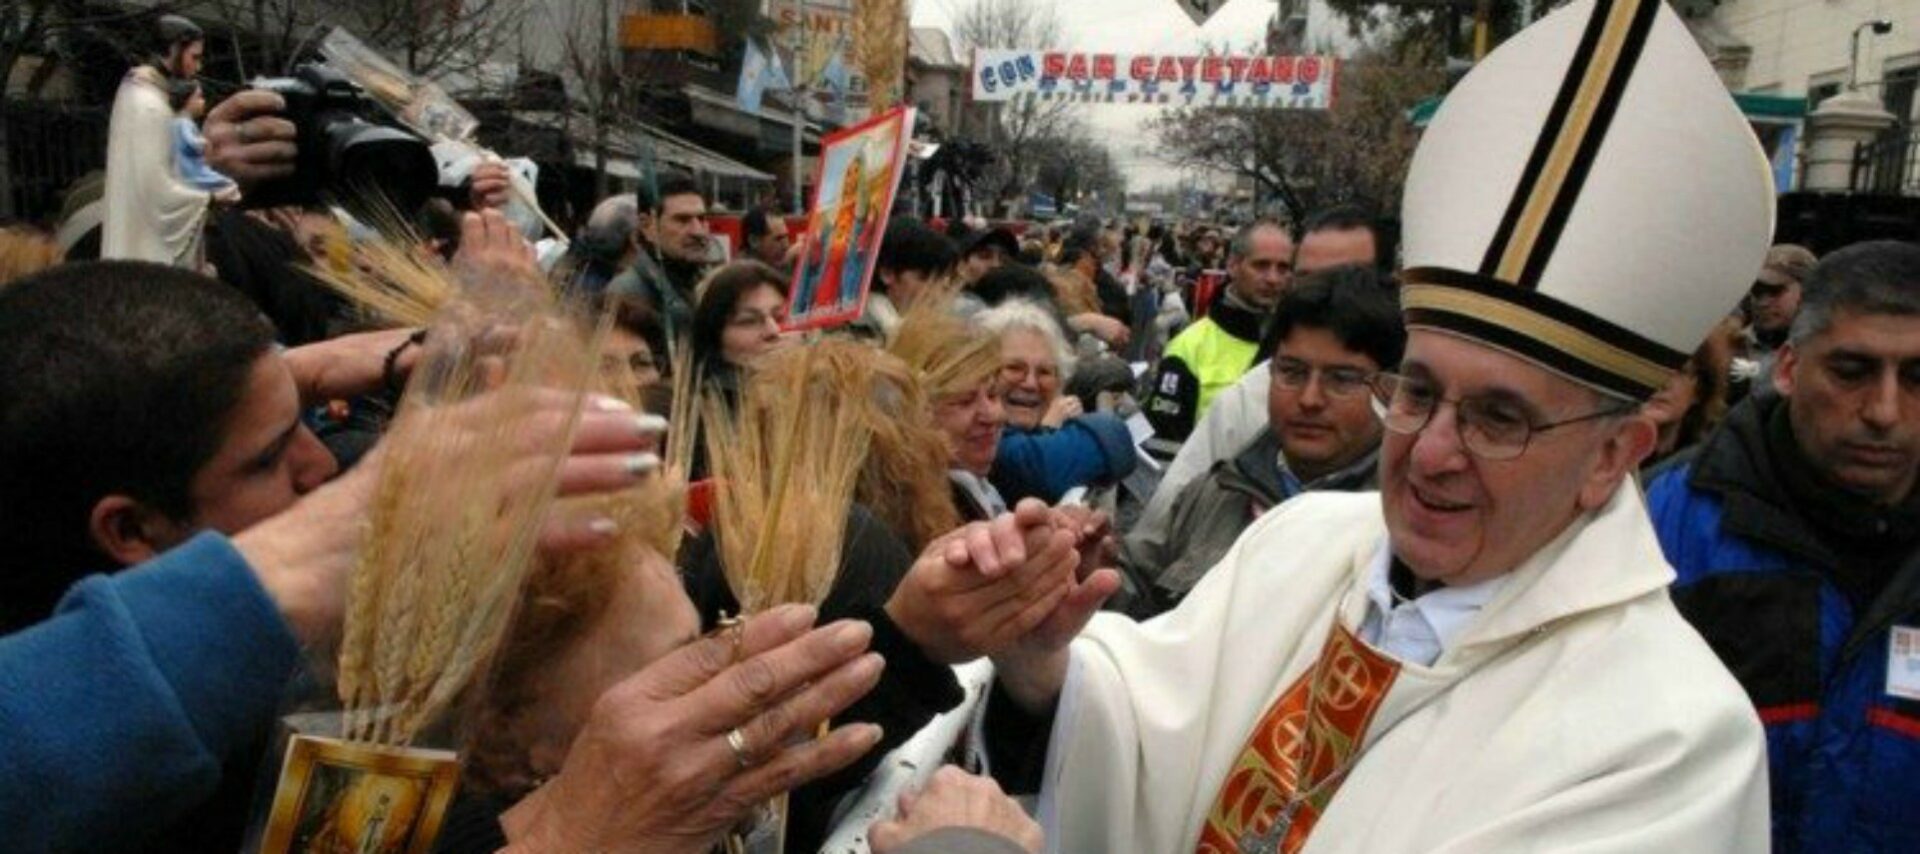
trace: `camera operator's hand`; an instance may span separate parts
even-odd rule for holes
[[[511,200],[512,194],[510,171],[506,164],[497,160],[487,160],[478,164],[472,172],[469,196],[470,206],[473,210],[496,209],[504,208]]]
[[[262,182],[291,175],[295,167],[297,131],[294,124],[279,115],[286,107],[283,98],[277,93],[250,89],[240,91],[222,101],[208,113],[204,127],[204,135],[207,141],[206,160],[211,167],[233,179],[243,193]]]

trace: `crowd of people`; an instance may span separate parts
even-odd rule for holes
[[[437,851],[871,850],[881,852],[1147,851],[1913,851],[1920,835],[1920,242],[1864,241],[1825,253],[1773,242],[1773,186],[1752,134],[1674,12],[1655,0],[1576,0],[1504,44],[1455,88],[1415,152],[1397,220],[1343,206],[1292,221],[996,223],[894,216],[882,236],[862,317],[828,332],[789,332],[784,311],[806,241],[773,209],[748,211],[733,261],[715,264],[708,197],[682,174],[599,202],[562,252],[542,253],[508,215],[504,168],[482,163],[459,192],[384,233],[334,208],[248,208],[249,191],[293,171],[299,153],[279,95],[246,90],[171,131],[166,152],[117,151],[108,166],[103,260],[81,260],[29,229],[0,231],[0,733],[0,827],[19,850],[234,850],[250,839],[289,695],[324,684],[384,473],[398,464],[385,437],[432,340],[322,284],[387,246],[467,288],[537,280],[603,323],[598,355],[624,394],[472,395],[447,431],[522,420],[527,464],[558,441],[557,494],[608,497],[678,477],[694,485],[662,524],[686,543],[553,571],[640,521],[556,514],[540,528],[535,569],[481,699],[462,706],[462,786],[434,843]],[[703,506],[736,465],[690,416],[779,405],[864,426],[835,571],[820,600],[750,611],[723,563],[737,520]],[[168,25],[156,61],[129,76],[142,110],[192,116],[199,31]],[[197,189],[124,174],[178,150]],[[758,833],[782,802],[777,842]]]

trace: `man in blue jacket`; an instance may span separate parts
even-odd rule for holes
[[[1914,488],[1920,469],[1920,245],[1886,241],[1854,245],[1824,259],[1805,283],[1805,301],[1772,375],[1780,394],[1750,398],[1694,453],[1681,456],[1650,481],[1648,501],[1666,556],[1678,570],[1673,599],[1749,692],[1768,733],[1775,851],[1920,851],[1920,492]]]

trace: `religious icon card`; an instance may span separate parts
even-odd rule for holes
[[[425,854],[431,851],[456,789],[460,771],[456,754],[448,751],[378,746],[304,734],[291,736],[260,849],[265,854]]]
[[[888,111],[864,123],[827,137],[823,142],[801,260],[794,272],[784,327],[790,331],[826,329],[860,318],[871,286],[881,242],[906,161],[907,144],[913,132],[915,110],[903,107]]]

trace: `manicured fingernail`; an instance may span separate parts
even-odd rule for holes
[[[588,530],[599,536],[612,536],[618,532],[618,525],[614,520],[604,517],[597,517],[588,523]]]
[[[633,411],[633,407],[626,402],[617,398],[605,395],[596,394],[591,396],[590,404],[596,411],[617,413]]]
[[[800,630],[811,626],[817,618],[817,611],[812,605],[788,605],[780,609],[778,617],[779,623],[784,627],[790,630]]]
[[[844,651],[852,651],[864,648],[869,643],[872,636],[872,628],[870,624],[863,621],[847,621],[835,629],[832,639],[835,646]]]
[[[641,453],[626,457],[623,463],[626,474],[633,479],[638,479],[657,470],[661,464],[660,458],[652,453]]]
[[[668,419],[656,414],[648,413],[639,415],[635,419],[636,430],[643,434],[656,434],[665,432],[670,426]]]
[[[856,724],[855,742],[869,746],[876,745],[883,739],[884,731],[878,724]]]

